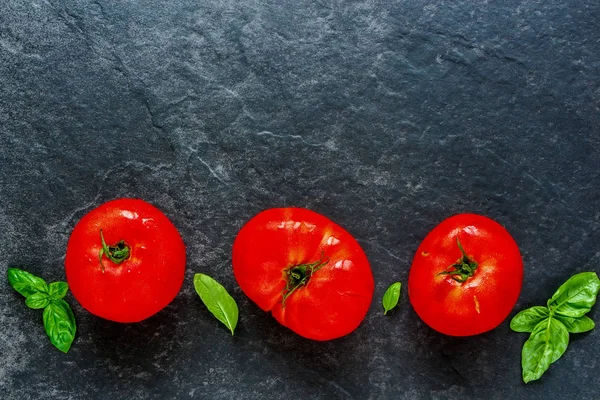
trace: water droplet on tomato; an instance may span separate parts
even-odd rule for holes
[[[131,220],[138,218],[139,215],[135,212],[132,212],[128,210],[121,210],[120,215],[128,219],[133,219]]]
[[[146,218],[142,219],[142,224],[146,227],[150,228],[155,226],[155,222],[153,218]]]
[[[340,240],[333,236],[330,236],[327,240],[326,244],[330,246],[337,245],[340,241]]]
[[[478,235],[479,231],[479,229],[475,226],[467,226],[463,228],[463,231],[471,235]]]
[[[350,260],[339,260],[334,264],[334,268],[336,269],[347,270],[351,269],[353,266],[353,262]]]

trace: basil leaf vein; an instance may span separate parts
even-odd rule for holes
[[[39,292],[48,293],[49,287],[45,280],[26,271],[16,268],[8,268],[7,272],[9,284],[18,292],[25,297],[28,297]]]
[[[552,297],[548,302],[548,307],[552,309],[555,313],[563,316],[577,318],[582,316],[589,312],[596,301],[596,297],[600,289],[600,281],[595,272],[584,272],[575,275],[568,279],[564,284],[560,286]]]
[[[222,285],[208,275],[199,273],[194,275],[194,287],[200,298],[212,314],[230,330],[233,336],[238,321],[239,313],[237,304]]]
[[[584,316],[578,318],[566,317],[559,315],[555,315],[554,317],[563,323],[567,329],[569,333],[581,333],[586,332],[591,330],[595,327],[595,323],[590,317]]]
[[[61,300],[50,302],[43,311],[43,321],[46,332],[52,344],[62,352],[67,353],[75,337],[76,329],[76,324],[74,315],[70,307],[62,298]]]
[[[539,306],[535,306],[524,310],[515,315],[512,319],[510,323],[510,327],[513,331],[520,332],[532,332],[537,324],[549,316],[549,311],[547,307]]]
[[[382,299],[382,303],[384,310],[384,316],[389,311],[396,307],[399,301],[401,288],[401,282],[396,282],[391,285],[388,288],[385,292]]]
[[[45,293],[40,292],[36,292],[26,298],[25,303],[29,308],[36,309],[40,309],[44,308],[49,305],[50,301],[49,295]]]
[[[537,324],[530,337],[525,343],[522,350],[522,376],[525,383],[539,379],[552,363],[559,359],[565,351],[569,342],[569,334],[564,324],[556,319],[552,318],[546,318]]]
[[[48,292],[51,297],[56,300],[60,300],[60,299],[64,298],[68,291],[69,287],[67,283],[65,282],[54,282],[49,285],[49,290]]]

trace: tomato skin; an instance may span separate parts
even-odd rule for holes
[[[243,292],[263,310],[271,312],[278,322],[304,337],[321,341],[334,339],[348,334],[357,328],[366,315],[373,297],[374,281],[367,257],[356,240],[344,229],[327,218],[315,212],[301,208],[273,208],[261,212],[246,223],[239,232],[234,242],[232,258],[234,275]],[[286,286],[286,269],[301,264],[313,263],[325,259],[327,263],[312,275],[305,286],[301,286],[286,298],[283,306],[283,293]]]
[[[466,336],[479,334],[497,327],[510,313],[518,299],[523,281],[523,264],[518,247],[511,235],[498,223],[484,216],[473,214],[458,214],[443,221],[430,232],[418,247],[410,270],[408,284],[409,297],[414,309],[423,321],[432,328],[444,334],[455,336]],[[474,275],[462,283],[455,281],[450,275],[440,274],[461,258],[462,254],[457,244],[457,237],[468,257],[478,263]]]
[[[67,281],[73,295],[86,310],[95,315],[110,320],[124,323],[141,321],[153,315],[162,309],[174,299],[183,284],[186,260],[186,249],[180,234],[171,222],[160,210],[143,200],[125,198],[107,202],[86,214],[75,226],[69,239],[65,261]],[[131,248],[130,257],[118,265],[104,255],[100,265],[99,254],[102,248],[100,233],[101,228],[106,243],[111,246],[122,240]]]

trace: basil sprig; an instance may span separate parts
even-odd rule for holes
[[[384,295],[382,299],[382,303],[384,310],[384,316],[389,311],[396,307],[398,303],[400,296],[401,284],[400,282],[396,282],[389,286]]]
[[[529,338],[525,343],[522,350],[522,376],[525,383],[539,379],[552,363],[559,359],[566,350],[569,342],[569,333],[581,333],[593,329],[595,325],[594,321],[585,315],[595,303],[600,287],[600,281],[595,272],[583,272],[573,276],[562,285],[558,289],[548,301],[546,307],[540,306],[535,306],[522,311],[513,317],[510,324],[511,329],[517,332],[532,332]]]
[[[76,322],[72,311],[69,305],[63,299],[68,291],[68,284],[64,282],[54,282],[48,285],[43,279],[23,270],[16,268],[9,268],[7,272],[9,284],[18,292],[25,297],[25,304],[32,309],[44,309],[43,314],[43,321],[46,332],[52,344],[62,352],[67,353],[75,337],[76,329]]]
[[[211,313],[231,331],[232,336],[237,325],[239,313],[237,304],[222,285],[208,275],[199,273],[194,275],[194,287],[203,302]]]

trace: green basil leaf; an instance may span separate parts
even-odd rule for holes
[[[401,283],[399,282],[395,282],[387,289],[383,296],[382,303],[384,310],[384,315],[386,315],[388,311],[392,310],[393,308],[397,306],[400,297]]]
[[[7,272],[9,284],[18,292],[25,297],[28,297],[37,292],[48,293],[48,285],[43,279],[23,270],[16,268],[8,268]]]
[[[553,310],[556,314],[568,317],[578,318],[586,314],[596,302],[596,297],[600,288],[600,281],[595,272],[585,272],[574,275],[570,278],[562,285],[558,289],[548,302],[548,307]]]
[[[559,359],[565,351],[569,342],[569,334],[564,324],[556,319],[552,318],[546,318],[536,325],[528,340],[525,343],[522,350],[522,375],[524,383],[539,379],[552,363]]]
[[[539,306],[535,306],[520,312],[512,318],[510,323],[510,327],[513,331],[520,332],[532,332],[536,325],[543,320],[549,316],[549,311],[547,307]]]
[[[567,329],[569,333],[581,333],[586,332],[591,330],[595,327],[595,323],[590,317],[584,316],[578,318],[566,317],[558,315],[554,316],[563,323]]]
[[[235,300],[229,294],[224,287],[215,280],[207,275],[199,273],[194,275],[194,287],[203,302],[211,313],[220,321],[227,326],[233,335],[238,321],[239,310]]]
[[[33,294],[26,298],[25,303],[29,308],[36,309],[40,309],[44,308],[50,303],[50,299],[48,294],[40,292],[36,292],[38,293],[33,293]]]
[[[52,301],[44,310],[43,315],[43,321],[46,332],[52,344],[62,352],[67,353],[75,337],[76,329],[76,320],[70,307],[64,300]]]
[[[65,282],[54,282],[49,285],[49,290],[48,292],[53,299],[58,300],[64,298],[68,291],[69,287],[67,283]]]

